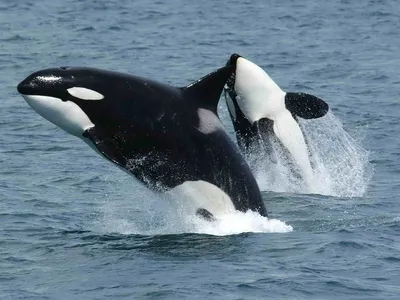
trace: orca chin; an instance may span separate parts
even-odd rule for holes
[[[239,147],[245,155],[251,150],[261,150],[265,148],[265,144],[273,136],[277,137],[281,144],[289,152],[295,163],[299,168],[304,179],[310,188],[313,181],[313,175],[306,141],[297,120],[298,117],[308,119],[320,118],[329,111],[329,106],[321,99],[312,95],[303,93],[286,93],[271,79],[267,73],[254,63],[237,54],[233,54],[226,64],[235,67],[235,71],[228,80],[224,88],[224,94],[235,132]]]
[[[223,67],[184,87],[176,87],[137,76],[92,68],[66,67],[41,70],[30,75],[16,87],[27,102],[38,114],[67,132],[82,139],[100,155],[132,175],[150,189],[163,192],[177,190],[187,197],[195,208],[191,212],[209,220],[227,209],[245,212],[251,210],[267,217],[267,212],[256,181],[248,165],[226,132],[217,114],[217,105],[225,83],[236,68],[232,65]],[[224,199],[219,206],[209,199]]]
[[[39,95],[28,95],[24,94],[23,97],[31,108],[32,108],[40,115],[65,131],[75,136],[82,137],[82,134],[88,129],[94,126],[94,125],[88,117],[76,103],[69,101],[63,101],[60,99],[55,97]]]
[[[236,70],[237,60],[242,56],[236,53],[235,53],[231,55],[226,64],[226,66],[233,66]]]

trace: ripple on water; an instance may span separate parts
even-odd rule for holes
[[[277,1],[266,4],[262,1],[235,1],[227,7],[225,2],[208,0],[190,3],[182,1],[78,1],[74,0],[12,1],[0,1],[2,35],[0,39],[0,82],[2,89],[0,116],[0,299],[113,299],[117,298],[134,299],[398,299],[399,289],[399,173],[400,157],[397,137],[400,132],[398,94],[399,74],[398,2],[394,0],[374,1],[326,1],[322,4],[309,0]],[[43,68],[65,65],[89,66],[122,71],[182,86],[223,65],[233,52],[240,53],[263,67],[284,90],[311,93],[328,101],[333,113],[321,119],[300,121],[307,134],[318,169],[317,194],[308,195],[301,182],[284,164],[264,164],[257,175],[271,219],[248,215],[229,216],[212,225],[198,220],[188,220],[176,213],[165,199],[145,192],[129,178],[78,141],[38,116],[17,93],[16,85],[30,73]],[[222,100],[221,120],[232,134],[233,128]]]

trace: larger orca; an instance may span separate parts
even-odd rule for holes
[[[64,67],[41,70],[30,75],[18,85],[18,90],[33,109],[43,117],[69,133],[82,139],[103,156],[110,161],[131,174],[149,188],[157,191],[184,190],[185,196],[198,203],[197,212],[208,218],[219,209],[234,209],[245,212],[249,209],[267,217],[267,212],[258,187],[249,167],[234,143],[230,139],[217,115],[217,105],[225,83],[234,69],[230,66],[226,66],[183,88],[175,87],[137,76],[92,68],[72,67]],[[202,200],[208,197],[208,204],[204,204]]]
[[[321,99],[309,94],[285,92],[269,77],[267,73],[254,63],[237,54],[232,54],[226,65],[235,68],[224,89],[226,101],[237,139],[238,145],[243,153],[263,149],[269,152],[271,147],[271,138],[276,137],[287,151],[297,167],[311,192],[313,188],[313,173],[306,141],[297,120],[298,117],[306,119],[320,118],[328,112],[329,108],[328,104]]]

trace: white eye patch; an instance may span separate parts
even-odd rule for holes
[[[101,100],[105,97],[103,95],[97,92],[90,89],[85,88],[81,87],[73,87],[68,89],[67,88],[68,93],[73,96],[80,99],[85,100]]]

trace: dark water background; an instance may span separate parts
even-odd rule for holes
[[[400,62],[400,6],[396,0],[366,1],[181,1],[21,1],[1,0],[0,5],[0,287],[0,299],[350,299],[400,299],[400,198],[399,166],[400,158],[399,126]],[[314,128],[326,128],[333,135],[339,131],[342,143],[346,138],[338,120],[356,141],[340,146],[332,142],[332,148],[348,152],[344,161],[359,161],[358,167],[334,169],[335,192],[324,196],[294,193],[289,182],[262,182],[263,198],[277,226],[253,216],[237,216],[211,229],[202,224],[191,227],[177,220],[160,198],[146,191],[125,174],[93,152],[87,145],[57,128],[37,115],[16,92],[16,85],[31,72],[44,68],[63,65],[90,66],[127,72],[182,86],[223,65],[232,52],[238,52],[260,65],[286,90],[308,92],[324,98],[331,106],[334,116],[313,124]],[[335,158],[322,157],[329,166],[335,165]],[[259,231],[228,235],[235,225],[234,232]],[[374,168],[372,179],[366,170]],[[224,122],[229,126],[227,115],[223,114]]]

